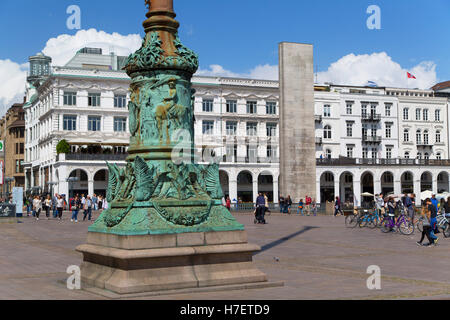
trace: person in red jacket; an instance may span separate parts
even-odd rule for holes
[[[311,197],[307,196],[306,195],[305,202],[307,215],[310,216],[311,209],[311,205],[312,201]]]

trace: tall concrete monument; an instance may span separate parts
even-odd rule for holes
[[[114,165],[109,165],[109,183],[107,197],[109,209],[104,211],[89,229],[87,243],[76,248],[83,253],[81,272],[83,286],[104,289],[120,294],[137,293],[164,290],[267,282],[266,275],[255,268],[252,262],[252,254],[260,250],[258,246],[248,244],[246,230],[221,203],[223,193],[220,185],[218,164],[202,165],[194,163],[194,91],[190,80],[198,67],[198,56],[181,43],[178,33],[179,23],[174,19],[173,0],[147,0],[148,11],[144,26],[146,35],[141,48],[129,57],[125,68],[131,79],[129,110],[130,144],[126,167],[121,169]]]
[[[316,174],[315,141],[314,94],[313,45],[283,42],[279,44],[280,116],[280,193],[285,197],[290,195],[293,201],[298,201],[307,195],[316,199]]]

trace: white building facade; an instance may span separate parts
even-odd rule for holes
[[[317,165],[316,174],[317,202],[331,201],[337,196],[346,201],[352,201],[359,205],[363,202],[361,192],[380,193],[417,193],[428,189],[436,193],[450,190],[449,131],[449,99],[444,89],[438,98],[433,90],[417,90],[329,85],[315,85],[315,121],[316,153]],[[98,49],[84,48],[66,66],[53,68],[52,74],[36,89],[29,85],[26,109],[26,187],[28,191],[41,192],[105,194],[107,186],[107,170],[106,161],[124,166],[129,139],[128,120],[129,77],[120,69],[125,57],[102,55]],[[272,202],[278,203],[279,159],[279,85],[276,81],[215,77],[193,76],[193,86],[195,90],[195,143],[199,153],[212,149],[220,160],[220,177],[224,192],[231,200],[254,201],[258,192],[266,192]],[[63,138],[70,144],[71,153],[57,155],[56,146]],[[77,178],[75,182],[68,181],[68,177]],[[404,109],[409,109],[407,119]]]

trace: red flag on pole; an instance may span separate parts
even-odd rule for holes
[[[407,72],[407,77],[410,78],[415,79],[417,78],[413,75],[411,73]]]

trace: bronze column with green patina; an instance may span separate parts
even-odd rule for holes
[[[243,226],[235,220],[228,210],[221,205],[223,194],[219,179],[219,169],[217,163],[202,165],[194,163],[194,92],[191,82],[192,75],[198,70],[198,56],[181,43],[178,33],[179,23],[174,19],[173,0],[147,0],[148,9],[147,18],[143,24],[146,34],[141,48],[128,57],[125,69],[131,79],[129,111],[130,144],[126,167],[122,168],[109,164],[109,182],[107,196],[109,207],[89,229],[90,232],[124,235],[165,234],[199,232],[244,230]]]

